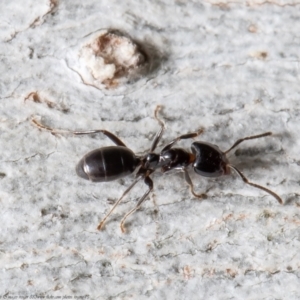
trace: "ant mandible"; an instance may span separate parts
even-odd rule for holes
[[[198,198],[203,198],[204,194],[198,194],[194,191],[194,187],[187,169],[191,164],[196,173],[205,177],[218,177],[230,174],[230,169],[235,170],[245,183],[262,190],[270,194],[281,204],[283,203],[282,199],[275,193],[269,189],[260,185],[251,182],[234,166],[227,160],[226,154],[244,141],[263,137],[271,135],[271,132],[246,137],[238,140],[227,150],[223,152],[215,145],[209,143],[197,141],[192,143],[190,153],[182,148],[173,148],[174,144],[181,140],[194,138],[200,135],[204,129],[178,136],[165,146],[159,154],[154,152],[163,134],[165,128],[164,122],[159,119],[157,115],[162,106],[157,106],[153,115],[160,125],[160,127],[153,140],[149,152],[141,156],[137,155],[130,149],[116,136],[112,133],[103,129],[83,131],[69,131],[50,128],[40,123],[36,120],[32,119],[33,124],[39,128],[49,131],[53,134],[69,134],[80,135],[102,133],[117,145],[115,146],[109,146],[96,149],[86,154],[79,162],[76,167],[76,172],[79,177],[95,182],[106,182],[122,178],[136,172],[134,181],[125,191],[98,225],[97,230],[102,229],[104,224],[107,219],[122,200],[137,183],[142,178],[148,189],[139,199],[135,207],[125,214],[120,224],[122,232],[125,232],[124,224],[126,219],[137,210],[141,207],[142,204],[153,189],[153,182],[150,175],[158,169],[163,173],[173,170],[179,170],[183,172],[185,180],[189,186],[192,194]]]

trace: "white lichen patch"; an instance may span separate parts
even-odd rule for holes
[[[105,88],[112,88],[116,87],[139,74],[147,63],[147,59],[145,53],[142,51],[140,46],[127,36],[115,31],[109,31],[105,30],[92,37],[81,49],[79,56],[79,61],[81,68],[84,72],[80,72],[86,83],[95,85],[99,87],[99,85]]]

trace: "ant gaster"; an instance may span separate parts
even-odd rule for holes
[[[153,189],[153,182],[150,175],[159,168],[163,174],[172,170],[179,170],[183,172],[186,181],[193,195],[198,198],[203,198],[205,194],[198,194],[194,191],[194,187],[188,172],[188,168],[191,164],[196,173],[205,177],[217,177],[230,174],[230,169],[235,170],[245,183],[252,186],[265,191],[274,197],[281,204],[283,203],[282,199],[275,193],[267,188],[251,182],[234,166],[227,159],[226,154],[245,140],[255,139],[271,135],[271,132],[250,136],[237,140],[229,149],[224,152],[221,151],[218,146],[204,142],[193,142],[191,146],[191,153],[181,148],[174,148],[175,143],[181,140],[194,138],[200,135],[204,131],[201,129],[195,132],[185,134],[179,136],[164,146],[160,153],[154,152],[164,132],[164,124],[157,116],[160,106],[157,106],[154,113],[155,119],[159,122],[160,127],[153,140],[152,144],[148,153],[142,156],[138,156],[130,149],[116,136],[112,133],[103,129],[84,131],[69,131],[53,129],[44,125],[33,119],[32,122],[38,127],[49,131],[54,134],[68,134],[80,135],[102,133],[114,142],[116,146],[103,147],[94,150],[86,154],[79,162],[76,167],[76,172],[79,177],[95,182],[106,182],[122,178],[136,171],[135,180],[126,190],[98,225],[97,229],[100,230],[107,219],[122,200],[137,183],[138,181],[143,179],[148,189],[139,199],[135,207],[126,214],[121,221],[120,226],[123,233],[125,231],[124,226],[126,218],[139,209],[142,204]]]

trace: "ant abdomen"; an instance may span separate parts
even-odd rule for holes
[[[76,172],[79,177],[95,182],[106,182],[111,181],[125,177],[134,172],[137,167],[140,163],[140,160],[136,156],[129,148],[121,146],[108,146],[110,147],[105,147],[94,150],[85,155],[78,163],[76,167]]]

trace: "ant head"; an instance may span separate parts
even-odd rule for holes
[[[144,157],[143,162],[143,164],[146,169],[155,169],[157,166],[159,162],[160,156],[158,154],[154,153],[149,153]]]
[[[194,142],[191,147],[192,151],[195,156],[195,160],[193,164],[194,171],[198,174],[205,177],[218,177],[229,174],[230,172],[229,164],[225,154],[215,145],[209,143],[201,142]]]

